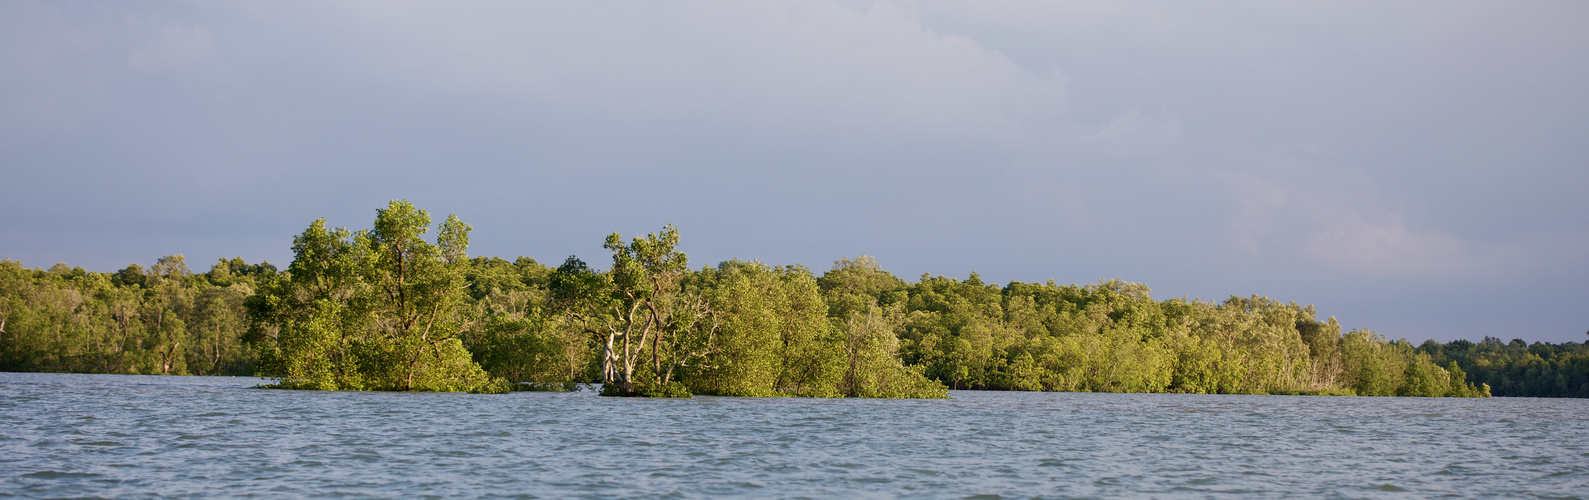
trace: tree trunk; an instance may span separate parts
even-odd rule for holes
[[[174,359],[174,355],[176,351],[180,346],[180,342],[176,342],[170,347],[162,358],[162,374],[169,374],[172,363]]]

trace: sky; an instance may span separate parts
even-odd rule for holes
[[[472,226],[471,255],[533,258],[553,266],[573,254],[602,269],[606,234],[641,235],[674,223],[693,268],[735,258],[826,271],[839,258],[869,255],[909,282],[925,274],[1006,282],[1090,283],[1114,277],[1147,284],[1158,298],[1222,299],[1253,294],[1315,306],[1344,325],[1411,341],[1496,338],[1559,342],[1589,339],[1589,2],[1112,2],[1092,1],[708,2],[46,2],[0,2],[0,256],[45,269],[57,262],[105,272],[179,253],[200,272],[221,257],[289,264],[291,239],[319,217],[338,227],[367,228],[389,200],[407,199],[440,219],[455,213]]]

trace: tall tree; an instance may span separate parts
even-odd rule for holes
[[[582,315],[593,330],[603,337],[602,376],[605,393],[626,395],[647,394],[688,396],[687,389],[673,381],[675,369],[703,358],[714,350],[715,325],[707,302],[699,292],[682,288],[683,277],[688,271],[687,256],[676,248],[680,239],[677,229],[669,223],[660,233],[651,233],[625,244],[620,234],[614,233],[607,237],[603,247],[612,252],[613,266],[600,283],[592,283],[582,263],[573,258],[561,268],[566,291],[606,292],[605,300],[588,297],[576,300],[590,307]]]
[[[458,338],[463,326],[458,310],[466,300],[464,275],[469,265],[466,255],[470,228],[454,215],[441,222],[435,244],[422,238],[430,230],[430,215],[405,201],[395,201],[378,211],[373,230],[354,232],[327,229],[322,218],[294,240],[295,258],[285,277],[271,278],[248,303],[251,342],[262,347],[261,372],[279,378],[282,386],[303,388],[454,391],[461,390],[501,390],[473,360]]]

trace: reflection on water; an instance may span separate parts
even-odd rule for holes
[[[760,399],[699,397],[687,400],[603,398],[587,392],[492,395],[249,390],[261,380],[234,378],[0,373],[0,495],[59,497],[266,495],[637,497],[722,495],[799,497],[916,496],[930,497],[1221,496],[1585,496],[1589,488],[1589,400],[1376,398],[955,392],[952,400]]]

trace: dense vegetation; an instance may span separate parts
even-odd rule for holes
[[[1519,338],[1505,343],[1494,337],[1487,337],[1477,344],[1463,339],[1444,344],[1429,341],[1417,348],[1438,363],[1453,362],[1466,372],[1470,381],[1490,385],[1493,395],[1521,397],[1566,397],[1589,398],[1589,345],[1570,342],[1560,344],[1540,343],[1527,344]]]
[[[695,394],[774,396],[943,397],[946,389],[1438,396],[1516,395],[1589,397],[1589,351],[1580,344],[1429,342],[1417,347],[1360,330],[1343,332],[1334,318],[1320,320],[1313,308],[1252,295],[1214,302],[1178,299],[1155,301],[1143,285],[1113,279],[1083,286],[1013,282],[1003,286],[926,274],[912,284],[885,271],[871,258],[842,259],[820,276],[804,267],[733,261],[691,270],[674,228],[625,241],[616,233],[607,238],[611,267],[601,272],[572,256],[555,269],[528,258],[467,257],[470,228],[453,216],[433,226],[429,214],[405,202],[392,202],[368,230],[331,229],[320,219],[293,240],[294,262],[283,272],[268,264],[222,259],[203,274],[190,271],[181,255],[164,257],[146,269],[135,264],[113,274],[60,266],[32,271],[14,261],[0,260],[0,370],[167,374],[260,374],[287,388],[501,392],[510,388],[559,389],[600,381],[609,394],[667,396]]]
[[[247,327],[243,302],[254,293],[257,281],[275,276],[277,270],[269,264],[247,265],[241,259],[221,260],[203,275],[191,272],[181,255],[163,257],[147,269],[135,264],[115,273],[91,272],[58,264],[47,270],[28,270],[16,261],[0,260],[0,370],[66,372],[155,374],[250,374],[255,371],[257,355],[241,338]]]
[[[466,255],[469,227],[453,216],[440,223],[434,245],[422,237],[430,229],[430,215],[405,202],[395,202],[379,212],[373,229],[355,232],[328,228],[322,218],[293,240],[295,258],[285,274],[273,276],[261,283],[257,293],[245,301],[250,325],[246,339],[259,353],[259,373],[280,378],[279,387],[329,390],[348,389],[506,392],[506,382],[491,377],[474,361],[460,339],[467,318],[459,313],[465,304],[465,272],[471,267]]]

